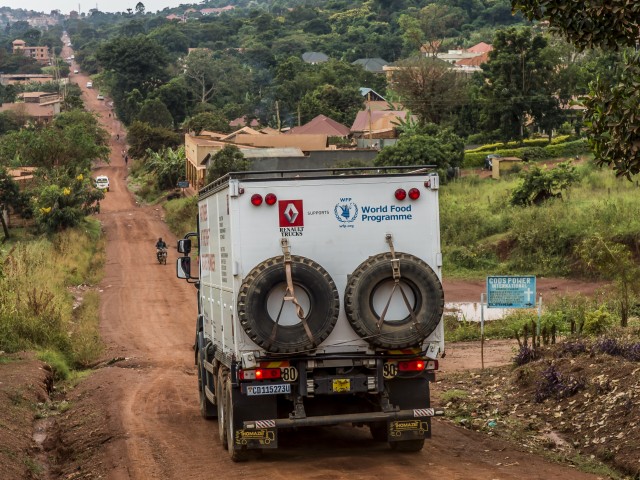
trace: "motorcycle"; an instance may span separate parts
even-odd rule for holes
[[[167,261],[167,250],[163,248],[159,249],[157,249],[157,259],[159,263],[159,264],[163,264],[166,265]]]

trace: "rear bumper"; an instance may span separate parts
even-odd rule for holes
[[[323,426],[339,424],[379,422],[401,421],[427,419],[436,416],[443,416],[445,413],[443,409],[426,408],[422,409],[411,409],[386,412],[371,412],[337,415],[317,416],[301,418],[297,418],[243,421],[243,427],[245,431],[258,430],[266,428],[276,428],[278,429],[300,427],[317,426]]]

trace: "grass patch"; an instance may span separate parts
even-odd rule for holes
[[[35,460],[29,457],[26,457],[23,461],[24,464],[31,473],[37,476],[39,476],[44,470],[42,466]]]
[[[2,270],[0,277],[0,350],[11,352],[22,350],[38,350],[60,379],[68,378],[70,369],[87,365],[99,355],[98,318],[99,302],[98,295],[87,287],[100,280],[104,259],[104,249],[100,224],[93,219],[89,219],[78,228],[64,231],[50,237],[38,237],[26,238],[3,247],[0,253],[0,263]]]
[[[182,238],[187,233],[196,231],[197,197],[184,198],[168,201],[164,206],[166,213],[165,219],[170,229],[178,238]]]
[[[47,364],[52,370],[55,381],[67,380],[71,374],[71,369],[68,364],[67,359],[59,352],[52,350],[45,350],[37,353],[37,358]]]
[[[586,231],[593,236],[600,235],[604,240],[623,244],[633,249],[640,239],[640,204],[636,201],[639,190],[635,179],[616,178],[613,172],[598,168],[589,162],[578,167],[580,179],[562,198],[550,200],[538,206],[514,207],[509,204],[511,193],[522,181],[518,176],[509,176],[499,181],[474,177],[465,177],[442,188],[440,194],[441,230],[445,276],[449,278],[482,278],[488,274],[532,274],[540,276],[567,276],[586,275],[588,270],[576,253],[576,248],[584,239]]]
[[[456,402],[464,399],[469,396],[468,392],[461,390],[455,389],[451,389],[442,393],[440,396],[442,403],[445,404],[452,402]]]

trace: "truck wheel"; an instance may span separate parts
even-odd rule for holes
[[[217,380],[215,383],[215,393],[217,401],[218,423],[219,438],[223,448],[227,449],[227,427],[225,423],[226,419],[225,392],[227,375],[224,371],[223,367],[219,367],[218,371]]]
[[[345,312],[350,323],[355,331],[373,346],[389,349],[405,348],[416,346],[434,331],[441,319],[444,308],[444,292],[440,281],[436,274],[426,262],[410,254],[396,252],[396,257],[399,261],[401,279],[399,284],[406,296],[416,320],[416,326],[400,291],[396,288],[380,330],[377,325],[386,307],[394,285],[391,253],[387,252],[371,257],[361,264],[357,268],[349,278],[345,293]]]
[[[234,411],[232,399],[232,387],[230,382],[227,382],[226,395],[225,399],[226,411],[225,423],[227,427],[227,449],[230,457],[233,462],[240,462],[248,460],[248,451],[235,443],[234,415]]]
[[[337,321],[339,313],[339,294],[334,282],[326,270],[316,262],[302,256],[292,256],[291,271],[296,296],[303,307],[306,322],[311,334],[310,339],[302,322],[296,317],[290,302],[282,303],[286,287],[286,274],[283,256],[278,256],[265,260],[249,272],[242,285],[238,297],[238,316],[245,331],[254,342],[269,352],[280,353],[295,353],[307,351],[316,347],[329,336]],[[283,308],[287,308],[287,317],[279,319],[274,335],[274,326]],[[268,305],[274,305],[273,313],[269,311]]]
[[[400,452],[418,452],[422,450],[426,439],[414,439],[412,440],[407,440],[396,442],[389,442],[391,449]]]
[[[205,394],[206,382],[206,372],[203,365],[203,361],[200,352],[198,352],[198,374],[199,394],[200,410],[201,416],[206,419],[212,419],[217,417],[217,411],[216,406],[209,401]]]

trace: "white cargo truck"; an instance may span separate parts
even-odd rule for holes
[[[429,381],[434,381],[438,354],[444,350],[442,321],[444,298],[441,282],[441,255],[438,200],[439,178],[429,166],[393,169],[319,170],[232,173],[203,188],[199,193],[197,230],[178,242],[178,276],[196,284],[198,294],[195,351],[202,417],[218,419],[219,436],[234,462],[245,458],[250,450],[277,448],[279,430],[296,427],[347,424],[369,427],[374,439],[387,442],[398,451],[419,451],[431,433],[431,417],[444,413],[431,407]],[[192,238],[197,238],[197,267],[191,263]]]

